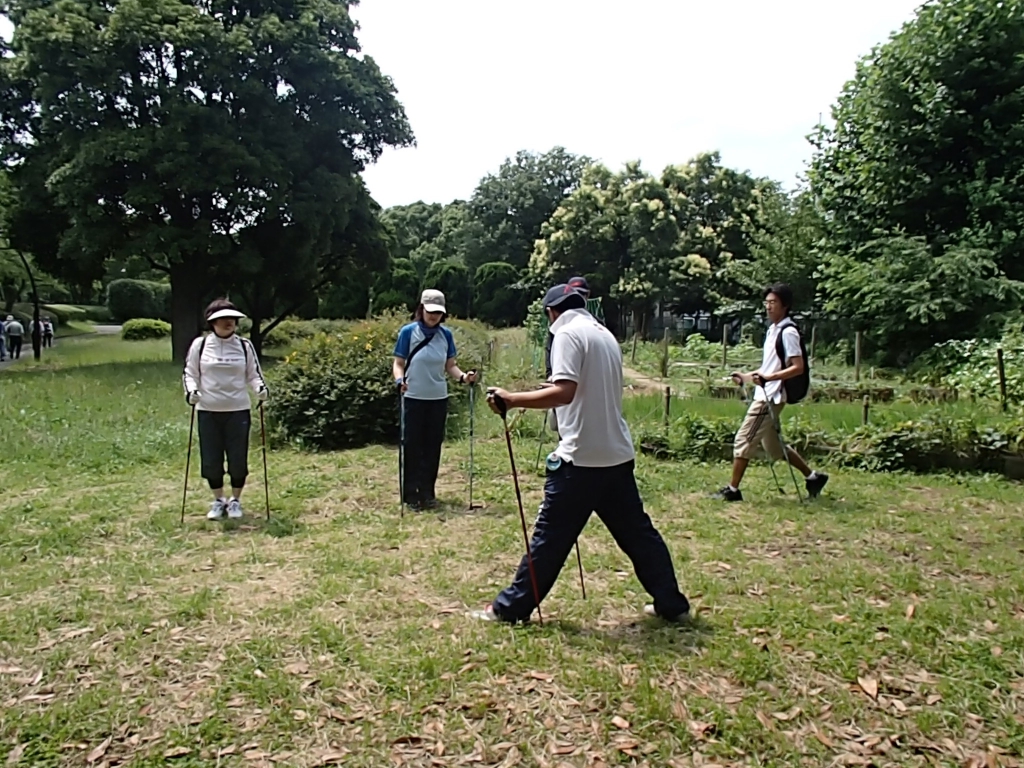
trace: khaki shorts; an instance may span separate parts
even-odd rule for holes
[[[734,446],[734,458],[749,459],[754,458],[758,448],[763,447],[765,453],[774,460],[783,460],[784,455],[774,421],[768,408],[774,409],[777,419],[785,404],[772,404],[762,401],[753,401],[735,437]]]

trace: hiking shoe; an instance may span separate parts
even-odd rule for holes
[[[227,503],[223,498],[212,501],[210,509],[207,514],[207,520],[218,520],[223,517],[227,509]]]
[[[506,618],[496,613],[493,608],[493,604],[488,604],[483,610],[476,610],[468,612],[468,616],[475,619],[483,621],[497,623],[513,624],[520,623],[515,620]],[[529,618],[520,622],[524,624],[529,623]]]
[[[732,502],[738,502],[743,500],[742,492],[738,489],[734,489],[729,486],[726,486],[721,489],[712,495],[712,498]]]
[[[427,509],[435,509],[439,507],[439,502],[436,498],[432,498],[423,502],[423,507]]]
[[[234,519],[239,519],[243,517],[244,513],[239,499],[232,497],[227,504],[227,513],[229,518]]]
[[[814,498],[818,497],[829,480],[829,475],[822,473],[817,473],[814,477],[806,480],[805,485],[809,498]]]
[[[643,612],[647,617],[659,618],[672,623],[681,623],[689,620],[690,614],[688,610],[674,617],[668,617],[660,615],[656,610],[654,604],[646,604],[644,607]]]

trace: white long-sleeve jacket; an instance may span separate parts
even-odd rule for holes
[[[183,375],[183,384],[186,395],[197,390],[200,396],[195,408],[206,411],[224,412],[246,410],[251,407],[247,387],[257,392],[266,386],[256,353],[250,341],[234,334],[227,338],[221,338],[213,332],[206,336],[195,339],[188,352]]]

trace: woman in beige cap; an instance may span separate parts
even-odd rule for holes
[[[473,384],[477,377],[475,371],[463,372],[456,363],[456,348],[451,331],[442,325],[446,317],[445,297],[440,290],[424,290],[413,321],[400,330],[394,351],[393,375],[402,400],[401,449],[403,453],[402,501],[412,509],[434,508],[438,505],[435,490],[446,423],[448,390],[445,374],[463,384]]]

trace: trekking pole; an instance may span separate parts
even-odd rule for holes
[[[499,396],[493,393],[494,404],[498,407],[503,423],[512,472],[526,550],[528,567],[536,603],[539,622],[543,626],[543,619],[541,611],[539,591],[525,519],[522,498],[515,465],[510,431],[507,420],[507,403]]]
[[[267,456],[264,410],[264,404],[261,400],[259,404],[261,427],[262,448],[263,460],[266,511],[266,521],[270,520],[269,486],[268,481]]]
[[[469,428],[469,497],[468,510],[471,511],[475,509],[482,508],[482,505],[474,504],[473,498],[474,482],[474,441],[475,431],[474,427],[475,407],[475,393],[476,383],[470,383],[469,398],[470,421]]]
[[[399,461],[399,479],[400,501],[400,517],[404,518],[405,503],[404,484],[404,464],[405,442],[405,422],[404,399],[404,393],[399,389],[400,430]]]
[[[191,450],[195,417],[195,405],[193,404],[191,408],[190,424],[188,446],[183,495],[180,523],[183,525],[184,521],[185,508],[187,492],[187,486],[190,463]]]
[[[789,459],[789,450],[782,436],[780,420],[771,402],[767,397],[767,393],[762,384],[761,389],[765,394],[767,406],[773,422],[778,438],[781,447],[792,478],[798,499],[802,503],[804,499],[799,487],[793,466]],[[778,481],[776,477],[777,486]]]

